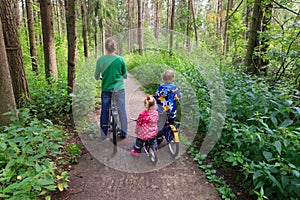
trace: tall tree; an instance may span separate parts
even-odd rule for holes
[[[217,36],[221,41],[222,39],[222,28],[223,24],[222,26],[223,18],[222,14],[223,10],[223,0],[218,0],[218,5],[217,7],[218,11],[217,26]]]
[[[60,1],[56,0],[53,0],[54,15],[56,16],[56,24],[57,30],[59,37],[60,39],[62,34],[61,27],[61,21],[60,6]]]
[[[269,37],[264,34],[262,34],[260,41],[260,46],[259,53],[257,61],[260,71],[264,73],[264,75],[267,75],[267,66],[269,62],[265,55],[269,46]],[[262,33],[269,31],[270,27],[270,24],[272,17],[273,6],[272,3],[267,3],[264,7],[264,12],[262,16],[260,31]]]
[[[142,54],[143,54],[143,19],[142,14],[143,16],[142,7],[142,0],[138,0],[138,37],[139,53]]]
[[[154,34],[156,39],[158,39],[160,24],[160,1],[158,0],[156,0],[155,5],[155,27]]]
[[[85,57],[89,57],[88,44],[88,38],[87,23],[86,6],[86,2],[84,1],[82,2],[81,3],[81,8],[82,22],[83,28],[82,33],[84,44],[84,53]]]
[[[258,46],[258,32],[260,29],[260,24],[262,17],[262,13],[261,4],[262,6],[261,0],[255,0],[253,10],[252,21],[250,29],[248,44],[246,56],[245,61],[245,65],[247,68],[246,72],[254,74],[259,75],[259,69],[257,65],[257,62],[255,62],[254,53],[255,48]]]
[[[75,78],[76,74],[75,73],[75,69],[77,57],[76,35],[76,0],[65,0],[66,9],[67,17],[67,30],[68,50],[68,94],[72,93],[75,87]]]
[[[94,23],[93,25],[95,29],[94,32],[94,42],[95,56],[97,59],[98,55],[98,38],[97,33],[98,35],[97,31],[98,23],[97,18],[98,20],[98,3],[97,1],[94,9]]]
[[[228,51],[229,46],[228,41],[229,43],[228,34],[229,18],[229,14],[232,9],[233,5],[233,0],[228,0],[227,3],[226,16],[225,21],[224,34],[224,38],[223,36],[224,40],[223,51],[223,55],[227,53],[226,52]]]
[[[27,99],[29,96],[29,90],[24,67],[22,52],[18,35],[18,31],[17,27],[16,20],[13,9],[13,4],[12,0],[2,0],[0,6],[0,12],[2,24],[3,32],[6,49],[8,61],[10,69],[10,73],[12,81],[14,94],[16,102],[18,107],[21,106],[22,101]]]
[[[187,38],[186,42],[186,46],[188,53],[191,49],[191,37],[190,39],[191,31],[191,26],[192,22],[191,15],[192,14],[191,9],[192,0],[188,0],[188,10],[187,8],[188,12],[187,16],[186,31]]]
[[[30,52],[32,64],[32,70],[38,74],[38,67],[36,50],[35,39],[34,29],[33,22],[34,18],[33,20],[32,4],[31,0],[26,0],[27,19],[28,25],[29,38],[30,44]]]
[[[193,20],[194,29],[196,44],[197,47],[198,45],[198,31],[196,19],[195,8],[194,10],[193,0],[191,3],[191,9]]]
[[[0,126],[7,125],[9,125],[11,121],[10,120],[11,116],[7,115],[3,115],[3,113],[5,113],[9,111],[16,111],[16,106],[11,79],[7,57],[6,51],[5,49],[5,45],[2,26],[1,19],[0,22],[0,72],[0,106]]]
[[[42,25],[43,41],[44,47],[44,51],[45,71],[46,79],[50,80],[51,76],[54,80],[58,81],[58,74],[57,69],[56,58],[55,43],[53,26],[52,9],[51,0],[39,0],[40,4],[41,17]]]
[[[129,0],[127,2],[128,6],[127,4],[128,8],[128,21],[127,19],[128,23],[128,44],[129,52],[133,51],[132,50],[132,46],[134,45],[132,45],[133,39],[132,37],[133,33],[132,29],[133,27],[133,14],[132,10],[133,10],[132,2],[133,1]]]
[[[175,14],[175,0],[172,0],[171,11],[171,18],[170,31],[171,29],[170,38],[170,52],[172,52],[173,44],[173,32],[174,28]]]

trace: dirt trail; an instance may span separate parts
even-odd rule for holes
[[[135,140],[134,130],[135,122],[129,122],[129,135],[125,140],[119,141],[117,149],[114,149],[111,141],[100,141],[99,138],[89,139],[81,136],[83,142],[88,151],[78,160],[78,164],[74,165],[70,173],[70,178],[69,189],[65,192],[54,196],[53,199],[58,200],[68,199],[69,200],[133,200],[174,199],[179,200],[183,199],[194,200],[219,200],[220,198],[214,186],[207,181],[204,174],[190,156],[186,154],[184,146],[182,146],[180,154],[176,160],[172,159],[167,150],[162,144],[157,155],[159,160],[156,166],[153,166],[145,155],[141,154],[140,158],[135,158],[131,156],[129,152]],[[129,117],[136,117],[143,108],[143,99],[145,95],[139,88],[135,81],[130,78],[125,81],[126,88],[127,110]],[[98,110],[94,116],[100,116]],[[98,123],[98,117],[96,117],[95,123]]]

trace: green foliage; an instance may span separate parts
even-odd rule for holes
[[[77,158],[78,154],[79,156],[81,151],[82,146],[79,144],[74,144],[70,143],[68,146],[68,152],[70,152],[72,156],[72,162],[76,163],[78,162]]]
[[[189,148],[188,153],[192,156],[193,156],[195,161],[198,163],[200,168],[205,172],[206,176],[206,177],[210,182],[214,184],[217,190],[220,194],[222,199],[227,200],[231,200],[236,199],[236,197],[234,193],[233,193],[231,189],[222,178],[216,175],[217,170],[213,169],[213,165],[209,164],[205,164],[206,155],[204,155],[200,156],[200,152],[199,151],[195,146],[191,145]]]
[[[29,79],[29,86],[31,90],[31,98],[27,106],[35,116],[36,116],[40,119],[46,118],[58,121],[58,122],[67,118],[68,120],[71,107],[71,96],[68,95],[67,90],[68,85],[64,82],[60,81],[56,83],[48,84],[46,80],[37,77],[34,79]]]
[[[57,126],[53,125],[51,121],[49,120],[40,121],[29,113],[29,109],[19,110],[19,119],[12,119],[13,123],[9,126],[1,127],[0,140],[0,161],[0,180],[1,184],[0,191],[0,198],[11,199],[35,199],[39,196],[45,195],[49,191],[56,190],[58,181],[63,182],[67,181],[67,177],[65,175],[65,181],[62,181],[56,176],[61,174],[60,173],[54,161],[56,156],[61,155],[60,149],[63,144],[64,132]],[[62,171],[62,175],[66,173]],[[62,188],[66,188],[65,184]]]
[[[299,124],[299,110],[297,106],[297,102],[293,100],[291,92],[293,89],[287,86],[277,85],[271,87],[266,84],[264,79],[260,79],[256,80],[244,74],[238,73],[225,73],[224,76],[228,92],[227,107],[227,117],[224,131],[218,144],[213,151],[214,159],[219,161],[228,163],[232,166],[239,166],[246,179],[251,176],[253,183],[253,190],[261,198],[273,198],[280,199],[299,198],[299,188],[298,188],[300,172],[300,163],[298,158],[300,157],[300,148],[299,137],[300,133]],[[294,120],[290,119],[291,113],[295,116]]]
[[[299,164],[300,150],[299,137],[300,133],[299,124],[300,110],[297,106],[298,101],[294,98],[297,91],[291,86],[280,83],[270,86],[265,78],[254,78],[235,70],[231,70],[228,66],[222,73],[222,79],[224,80],[226,91],[226,100],[227,110],[224,128],[220,139],[209,155],[214,158],[212,165],[216,163],[225,166],[239,169],[240,173],[236,175],[238,180],[242,180],[252,194],[256,194],[258,199],[291,199],[299,198],[299,188],[300,162]],[[157,54],[148,53],[143,56],[128,56],[128,67],[134,76],[145,83],[149,82],[160,83],[160,72],[166,68],[174,68],[189,84],[189,90],[196,90],[198,108],[200,113],[199,117],[198,138],[203,138],[203,133],[207,132],[211,122],[211,109],[213,106],[210,90],[207,83],[207,77],[203,77],[201,73],[197,68],[177,54],[168,55],[161,52]],[[226,184],[215,175],[212,167],[204,166],[202,160],[192,146],[189,153],[193,155],[196,161],[201,165],[204,170],[211,169],[206,172],[209,180],[215,183],[219,191],[222,195],[224,199],[233,197],[226,187],[220,186]],[[190,91],[184,87],[183,94],[188,95]],[[181,78],[176,79],[181,85]],[[143,73],[141,71],[137,66],[141,66]]]

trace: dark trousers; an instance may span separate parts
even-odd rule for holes
[[[140,152],[143,147],[145,142],[146,142],[146,140],[143,140],[139,138],[136,138],[136,141],[134,145],[134,149],[139,152]],[[150,146],[153,146],[156,151],[158,147],[156,137],[148,140],[147,141],[150,142]]]

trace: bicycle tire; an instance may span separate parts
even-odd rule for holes
[[[113,142],[113,144],[117,146],[117,125],[115,120],[113,116],[110,117],[112,117],[111,121],[112,127]]]
[[[170,128],[168,131],[169,137],[167,143],[169,150],[170,153],[173,158],[175,158],[179,153],[179,142],[175,142],[173,131]]]
[[[153,147],[149,147],[148,150],[149,158],[151,163],[155,165],[157,162],[158,161],[157,154],[154,148]]]

